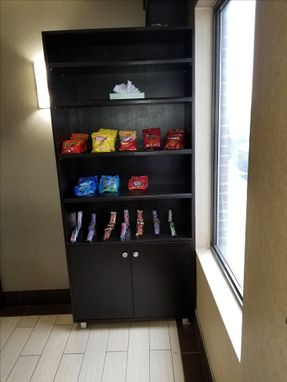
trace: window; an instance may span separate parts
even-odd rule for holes
[[[214,174],[214,226],[213,247],[224,270],[233,287],[242,300],[243,294],[246,212],[250,123],[252,84],[255,13],[255,0],[244,1],[231,0],[222,2],[220,6],[216,8],[215,19],[216,33],[215,68],[215,127]]]

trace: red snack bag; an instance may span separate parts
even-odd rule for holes
[[[160,137],[161,133],[160,128],[150,128],[148,129],[143,129],[144,141],[144,149],[156,149],[160,148]]]
[[[165,149],[170,150],[175,150],[184,149],[184,133],[185,135],[184,129],[168,129],[167,134],[167,138],[166,142]]]
[[[119,151],[135,151],[137,150],[136,141],[136,131],[119,131],[120,145]]]
[[[147,190],[148,188],[148,176],[133,176],[129,179],[128,186],[128,190]]]
[[[78,139],[71,139],[63,141],[61,154],[76,153],[80,153],[84,151],[85,151],[85,142],[82,141],[84,140]]]

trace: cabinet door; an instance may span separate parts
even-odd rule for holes
[[[195,287],[193,284],[195,279],[194,254],[189,243],[167,243],[159,244],[137,244],[132,245],[132,260],[133,280],[134,302],[134,311],[136,317],[192,317],[194,309],[194,297]]]
[[[74,315],[76,321],[86,321],[96,319],[107,319],[131,317],[133,313],[132,288],[131,275],[131,264],[130,259],[129,246],[125,245],[113,245],[109,243],[104,243],[89,247],[75,247],[69,248],[68,254],[69,258],[70,278],[72,290],[73,307]]]

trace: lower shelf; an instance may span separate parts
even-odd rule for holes
[[[93,242],[89,243],[89,242],[80,241],[75,243],[72,243],[68,242],[67,245],[69,247],[89,247],[96,246],[100,244],[110,245],[119,244],[126,244],[149,243],[161,243],[188,242],[192,242],[192,238],[188,236],[179,235],[173,238],[170,235],[164,234],[157,237],[153,235],[149,234],[147,234],[143,236],[145,237],[139,238],[134,238],[130,240],[124,241],[119,241],[121,240],[115,238],[111,238],[111,239],[106,241],[100,240]]]

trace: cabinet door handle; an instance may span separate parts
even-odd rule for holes
[[[139,252],[135,251],[133,253],[133,257],[136,258],[139,256]]]
[[[128,253],[127,252],[123,252],[122,255],[123,258],[127,258],[128,257]]]

